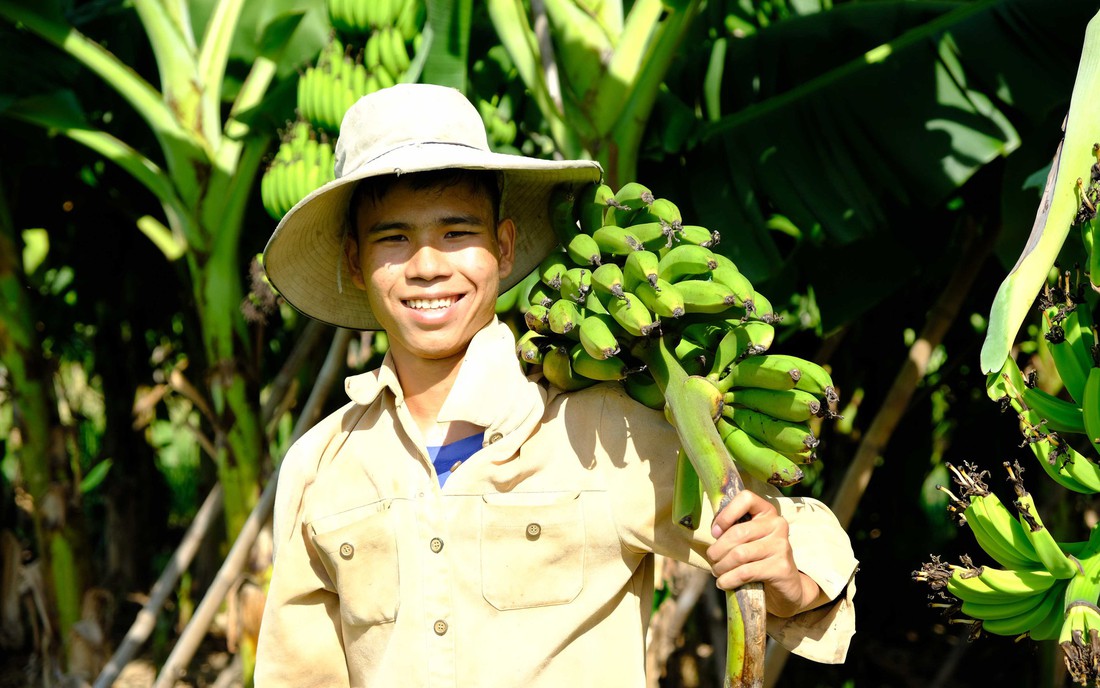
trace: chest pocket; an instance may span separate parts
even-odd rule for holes
[[[566,604],[578,596],[583,586],[586,537],[582,504],[579,493],[490,494],[483,497],[480,539],[483,595],[486,601],[498,610],[507,610]]]
[[[370,626],[394,621],[399,607],[399,571],[396,538],[390,503],[386,501],[320,519],[310,524],[314,543],[339,596],[341,618],[347,625]]]

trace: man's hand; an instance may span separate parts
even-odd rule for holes
[[[796,568],[789,540],[789,525],[772,504],[749,490],[742,490],[715,518],[712,525],[712,535],[717,541],[706,551],[720,589],[733,590],[748,582],[763,582],[767,611],[775,616],[789,617],[822,604],[828,600],[816,583]],[[747,521],[738,523],[746,514],[751,518]]]

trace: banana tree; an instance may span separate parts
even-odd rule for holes
[[[160,83],[158,88],[104,46],[75,28],[53,5],[0,1],[0,18],[54,48],[41,47],[41,60],[71,57],[115,91],[149,127],[159,148],[159,161],[113,132],[91,123],[72,92],[68,89],[4,99],[0,115],[21,120],[63,135],[120,166],[154,197],[163,214],[141,216],[136,225],[170,261],[181,260],[186,266],[205,359],[209,418],[219,478],[224,487],[227,522],[230,537],[237,532],[257,499],[263,436],[257,420],[255,392],[241,372],[251,346],[236,305],[242,301],[240,239],[252,187],[273,133],[272,128],[251,126],[277,76],[291,71],[285,60],[302,52],[291,39],[306,13],[304,7],[271,7],[241,23],[246,4],[239,0],[219,0],[211,9],[204,33],[197,40],[190,13],[204,9],[179,2],[140,0],[133,5],[152,48]],[[241,28],[256,32],[245,41],[252,43],[253,63],[226,110],[227,66]],[[315,53],[320,31],[315,32],[310,50]]]
[[[546,121],[557,151],[567,157],[596,159],[603,165],[609,183],[615,187],[635,178],[643,134],[678,46],[702,5],[701,0],[668,3],[661,0],[637,0],[627,12],[621,0],[589,3],[576,0],[548,0],[530,5],[544,8],[545,13],[532,18],[523,0],[489,0],[488,9],[493,25],[515,68]]]

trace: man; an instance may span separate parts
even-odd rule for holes
[[[579,185],[600,179],[599,166],[589,161],[546,161],[490,153],[478,111],[456,90],[424,85],[401,85],[364,97],[346,114],[337,145],[336,179],[304,199],[279,224],[266,250],[265,265],[275,287],[301,312],[334,325],[387,331],[391,348],[379,370],[347,379],[348,405],[319,423],[292,448],[282,464],[275,515],[276,561],[261,633],[256,674],[258,686],[639,686],[644,684],[644,634],[653,597],[653,553],[713,569],[720,587],[731,590],[750,580],[764,582],[771,634],[800,654],[822,661],[842,661],[854,626],[851,600],[855,563],[847,537],[827,509],[813,500],[782,499],[769,486],[755,485],[714,517],[712,528],[691,534],[669,515],[678,441],[661,414],[636,403],[614,384],[567,394],[524,376],[514,353],[515,337],[494,315],[495,296],[530,272],[556,243],[547,218],[549,191],[557,184]]]

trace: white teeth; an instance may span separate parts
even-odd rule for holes
[[[406,300],[405,303],[408,307],[419,310],[443,309],[451,306],[455,301],[454,297],[447,298],[425,299],[414,299]]]

